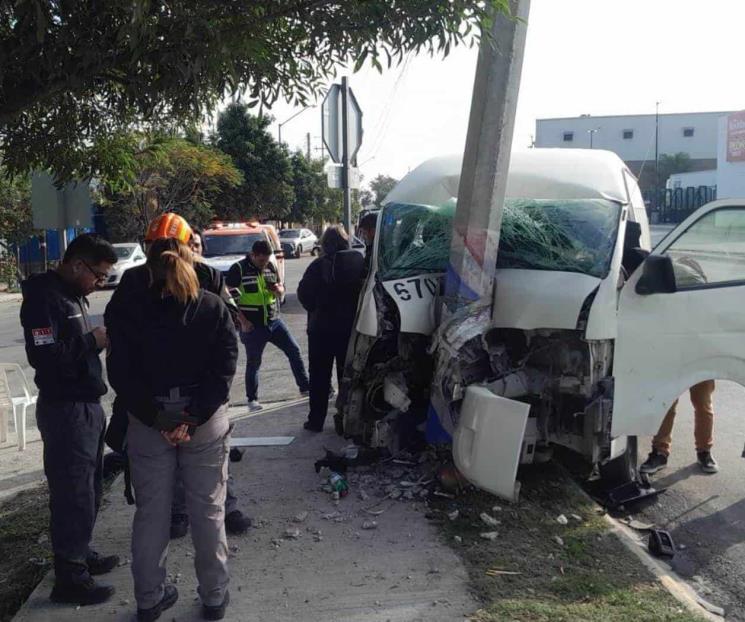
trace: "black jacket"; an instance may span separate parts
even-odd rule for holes
[[[150,273],[147,265],[142,265],[126,271],[122,277],[120,283],[114,293],[106,310],[107,314],[110,307],[116,307],[121,304],[128,304],[138,297],[145,295],[150,285]],[[194,266],[201,288],[218,296],[225,302],[237,326],[237,321],[238,310],[225,285],[224,277],[220,271],[202,262],[196,261]]]
[[[353,250],[343,250],[330,255],[325,255],[314,260],[307,269],[300,282],[297,292],[299,300],[308,313],[308,333],[350,334],[353,326],[365,268],[363,255]]]
[[[35,370],[35,381],[41,397],[48,400],[67,401],[96,402],[107,390],[102,374],[102,366],[88,314],[88,300],[71,289],[57,272],[49,271],[42,274],[33,275],[22,284],[23,298],[20,315],[21,323],[23,327],[28,361]]]
[[[105,319],[111,345],[107,363],[109,381],[123,407],[147,425],[152,426],[159,407],[156,397],[168,395],[171,388],[187,388],[192,401],[188,411],[202,423],[208,420],[220,406],[228,401],[231,384],[236,368],[238,352],[236,334],[233,321],[226,305],[214,294],[200,290],[198,300],[183,306],[171,297],[162,298],[156,288],[148,288],[146,292],[128,304],[115,303],[113,297],[106,310]]]

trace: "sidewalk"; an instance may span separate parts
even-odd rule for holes
[[[233,436],[297,436],[292,444],[282,447],[248,448],[241,462],[230,464],[241,506],[259,524],[245,536],[228,538],[231,552],[231,606],[225,619],[244,622],[413,621],[453,622],[475,611],[479,606],[467,589],[467,572],[457,555],[439,539],[436,529],[425,517],[423,504],[389,501],[384,513],[376,518],[377,530],[362,530],[362,522],[372,517],[361,510],[378,501],[374,498],[362,501],[354,490],[336,506],[328,494],[320,490],[321,480],[314,472],[313,462],[324,454],[324,447],[335,449],[347,444],[330,430],[316,436],[301,429],[308,404],[303,403],[238,421]],[[114,571],[108,578],[118,590],[111,603],[83,609],[51,604],[48,599],[53,577],[48,575],[14,619],[18,622],[116,621],[131,620],[135,609],[129,564]],[[109,494],[97,526],[95,541],[103,553],[117,552],[128,560],[132,508],[125,504],[120,480]],[[165,621],[201,620],[192,562],[192,546],[188,537],[171,545],[168,568],[178,582],[180,601],[161,618]],[[285,531],[298,527],[300,538],[285,538]],[[308,517],[298,524],[292,520],[298,513],[308,511]],[[341,520],[325,520],[324,515],[341,512]]]

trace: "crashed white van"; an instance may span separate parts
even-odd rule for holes
[[[395,433],[405,429],[409,410],[414,424],[422,425],[423,377],[429,374],[434,412],[429,412],[428,428],[452,438],[456,465],[473,484],[512,500],[520,490],[515,481],[518,464],[533,462],[558,445],[574,449],[600,468],[602,474],[621,483],[635,474],[637,435],[653,435],[672,401],[694,383],[711,378],[729,378],[745,384],[745,317],[740,303],[745,299],[745,202],[717,202],[704,206],[668,235],[645,260],[651,241],[645,209],[635,178],[616,155],[598,150],[532,150],[512,155],[496,268],[494,304],[488,309],[455,313],[439,326],[440,286],[448,263],[449,231],[445,223],[452,218],[461,165],[459,157],[431,159],[407,176],[390,194],[380,217],[373,266],[361,303],[341,406],[345,433],[373,445],[390,444]],[[435,350],[436,363],[426,359],[429,345]]]

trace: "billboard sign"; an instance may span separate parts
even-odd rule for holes
[[[741,111],[732,114],[727,117],[727,162],[745,162],[745,111]]]

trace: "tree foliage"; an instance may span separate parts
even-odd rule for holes
[[[30,180],[28,176],[20,176],[10,177],[4,169],[0,166],[0,251],[8,250],[7,246],[13,244],[23,244],[34,232],[31,205],[31,193]]]
[[[667,180],[671,174],[687,172],[692,168],[691,159],[689,154],[684,152],[679,152],[674,154],[661,154],[659,157],[659,182],[661,187],[664,187]]]
[[[344,0],[146,0],[83,2],[51,0],[29,0],[0,3],[0,140],[8,168],[15,172],[48,167],[64,179],[98,170],[97,152],[91,143],[122,129],[172,118],[180,122],[197,119],[227,94],[248,93],[249,105],[270,105],[281,96],[301,105],[315,99],[341,64],[353,63],[355,71],[367,63],[379,69],[401,61],[406,53],[424,51],[446,55],[454,45],[476,42],[483,28],[488,31],[494,11],[509,12],[509,0],[368,0],[360,3]]]
[[[272,117],[251,115],[247,105],[235,103],[227,107],[219,117],[213,144],[231,157],[243,176],[243,182],[222,197],[221,208],[223,217],[236,220],[254,217],[262,219],[285,219],[289,217],[295,201],[292,164],[285,148],[279,145],[267,129],[272,121]]]
[[[376,207],[380,207],[385,198],[397,183],[400,181],[388,175],[380,174],[373,179],[372,179],[369,185],[372,196],[372,205]]]
[[[214,208],[215,200],[229,188],[235,188],[243,178],[228,156],[213,148],[174,137],[149,137],[132,133],[128,138],[130,151],[124,155],[125,138],[117,142],[123,153],[121,157],[131,162],[131,166],[120,174],[103,179],[103,210],[110,237],[115,241],[130,241],[140,239],[148,223],[159,213],[174,212],[181,214],[193,225],[204,226],[216,215]]]
[[[327,182],[323,161],[319,159],[308,160],[299,150],[291,156],[294,199],[289,218],[290,221],[304,224],[310,221],[331,221],[336,222],[339,218],[338,207],[333,200]]]

